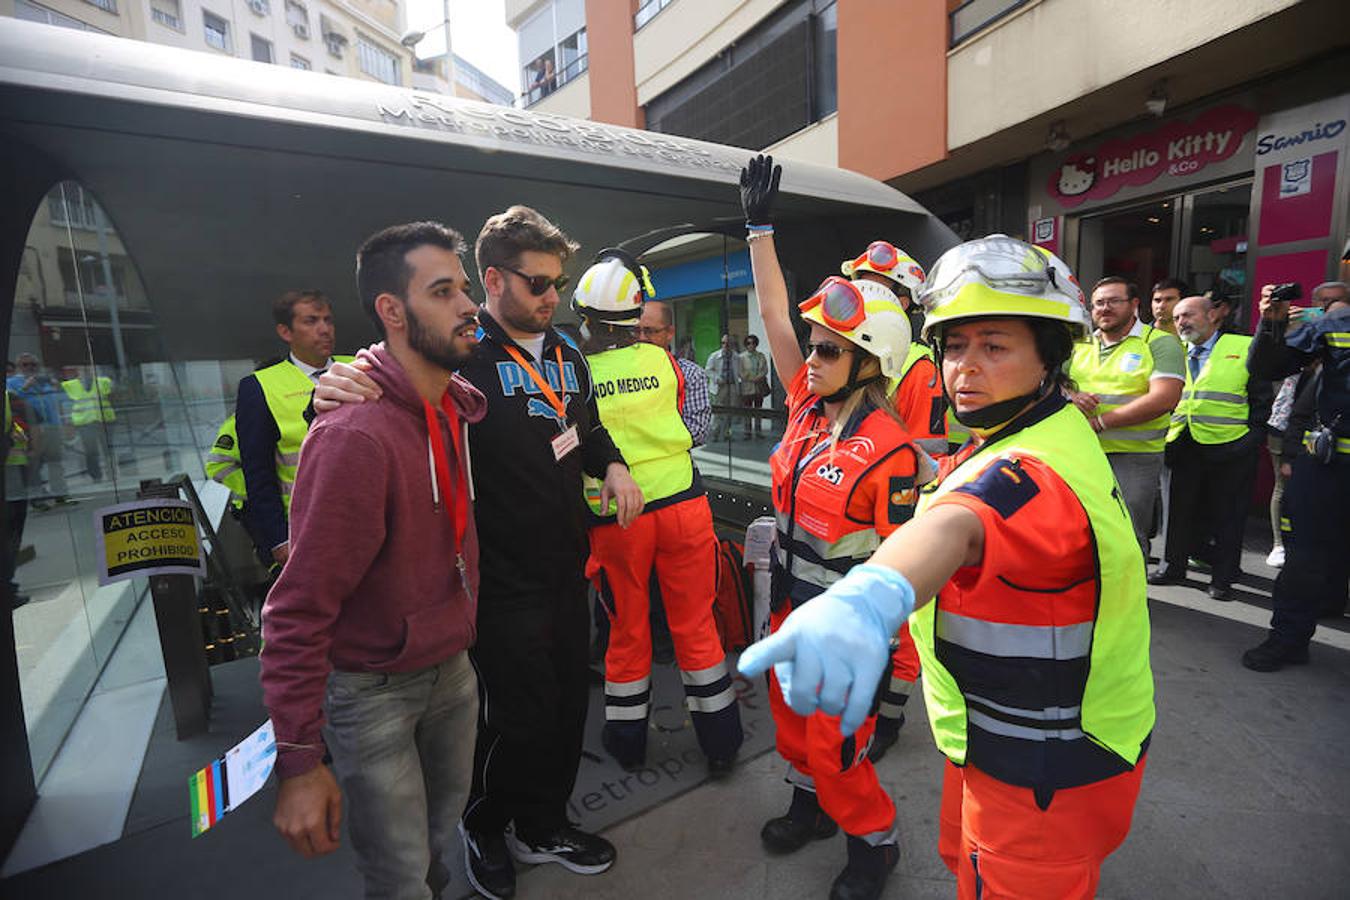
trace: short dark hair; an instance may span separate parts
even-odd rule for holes
[[[1114,285],[1122,285],[1126,288],[1127,296],[1130,300],[1138,300],[1140,296],[1137,285],[1133,282],[1121,276],[1107,276],[1100,279],[1093,285],[1092,289],[1089,293],[1089,299],[1099,287]]]
[[[475,246],[475,258],[481,276],[487,268],[496,266],[517,267],[522,253],[529,251],[542,252],[558,256],[564,262],[579,249],[579,244],[572,240],[558,227],[534,209],[521,205],[515,205],[487,219],[478,236]]]
[[[321,291],[314,289],[288,290],[273,301],[272,310],[275,323],[282,326],[291,327],[295,316],[294,310],[295,306],[301,303],[310,303],[321,307],[332,308],[329,300]]]
[[[1152,293],[1167,290],[1177,290],[1180,298],[1184,298],[1190,294],[1190,289],[1188,284],[1183,280],[1178,278],[1168,277],[1162,279],[1155,283],[1152,289]]]
[[[408,284],[413,270],[405,258],[408,253],[422,246],[429,245],[439,247],[460,255],[467,251],[467,244],[459,232],[438,222],[420,221],[387,227],[366,239],[356,254],[356,277],[358,294],[363,308],[381,336],[385,336],[384,326],[375,308],[375,301],[380,294],[388,293],[406,300]]]

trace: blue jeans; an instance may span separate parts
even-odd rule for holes
[[[424,900],[440,893],[450,879],[440,855],[457,843],[456,827],[469,784],[477,709],[477,681],[466,651],[458,653],[435,666],[413,672],[396,674],[332,672],[326,688],[324,735],[344,798],[344,813],[368,900]]]

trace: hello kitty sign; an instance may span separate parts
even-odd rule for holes
[[[1244,137],[1256,128],[1258,117],[1254,111],[1241,106],[1227,105],[1211,109],[1190,120],[1175,120],[1150,131],[1126,138],[1107,141],[1094,148],[1074,153],[1051,172],[1047,188],[1049,195],[1065,207],[1072,208],[1088,200],[1099,200],[1112,196],[1124,187],[1149,184],[1161,176],[1189,176],[1214,163],[1230,158],[1243,143]]]

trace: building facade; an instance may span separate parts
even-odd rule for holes
[[[506,4],[507,24],[518,32],[526,103],[531,109],[730,143],[791,159],[836,165],[870,175],[911,194],[963,237],[1000,231],[1025,237],[1059,252],[1087,284],[1106,273],[1128,276],[1145,290],[1167,275],[1235,297],[1250,315],[1260,283],[1299,280],[1309,286],[1336,275],[1350,221],[1350,130],[1350,34],[1336,0],[1234,0],[1220,5],[1144,0],[1126,5],[1102,0],[919,0],[912,2],[801,0],[631,0],[517,0]],[[580,60],[567,58],[573,47],[586,48]]]

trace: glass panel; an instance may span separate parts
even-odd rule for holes
[[[837,6],[833,2],[813,16],[813,100],[812,119],[817,120],[836,111],[838,107],[837,88],[837,37],[838,31]]]
[[[557,87],[556,67],[554,49],[550,49],[537,57],[524,67],[524,77],[526,88],[526,105],[534,103],[553,92]]]
[[[1095,217],[1083,219],[1080,228],[1077,273],[1086,290],[1100,278],[1109,275],[1124,277],[1136,283],[1144,292],[1157,281],[1170,275],[1172,239],[1175,204],[1171,199]]]
[[[210,46],[226,52],[230,52],[228,33],[228,24],[222,19],[208,12],[203,12],[205,42]]]
[[[1193,195],[1189,233],[1186,240],[1183,277],[1196,293],[1213,290],[1224,296],[1242,299],[1246,294],[1246,258],[1248,238],[1248,218],[1251,195],[1250,182],[1220,188]]]
[[[256,35],[250,35],[251,39],[251,54],[254,61],[269,63],[273,62],[272,43]]]

